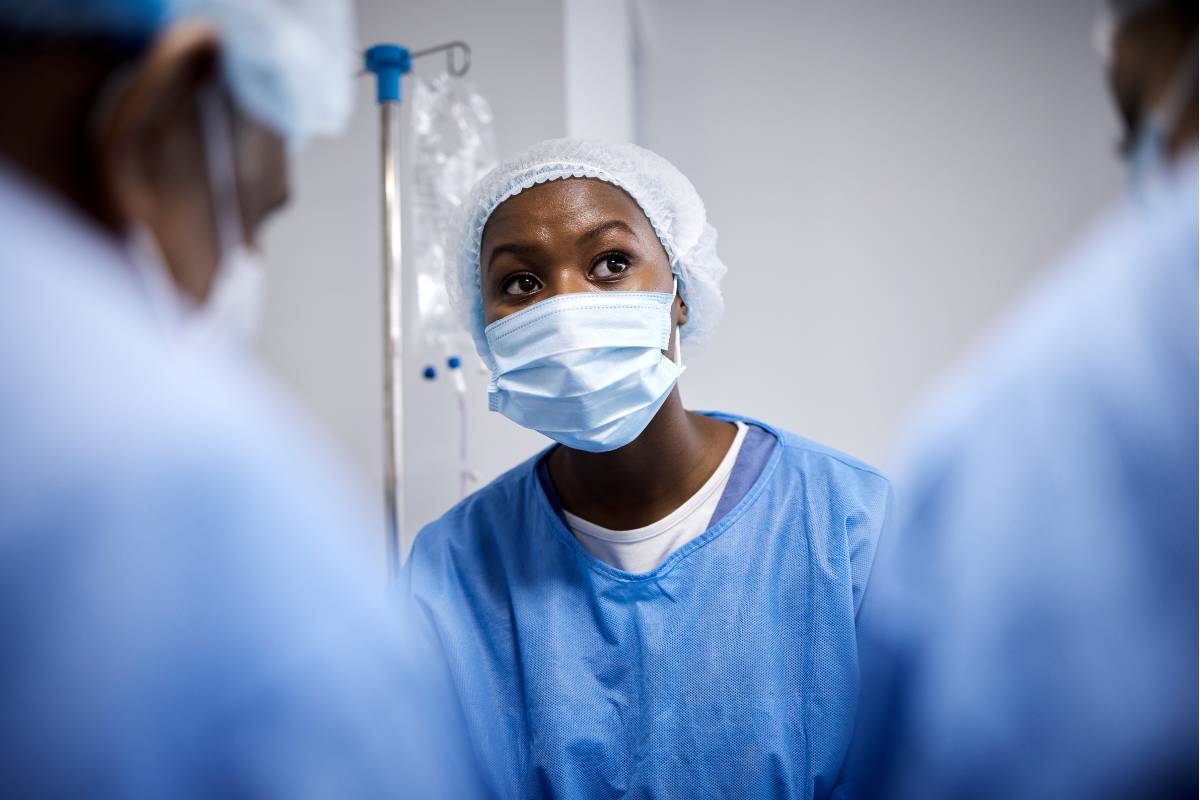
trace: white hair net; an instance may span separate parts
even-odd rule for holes
[[[639,205],[657,234],[678,280],[681,297],[688,307],[688,323],[679,329],[685,341],[701,345],[714,331],[724,310],[720,282],[727,269],[716,253],[717,232],[708,224],[704,204],[690,181],[668,161],[653,152],[631,144],[613,144],[572,139],[556,139],[538,143],[492,170],[475,186],[463,206],[456,232],[458,257],[448,265],[447,285],[452,302],[462,315],[485,362],[488,358],[480,278],[481,237],[488,218],[502,202],[539,183],[568,178],[595,178],[621,188]]]
[[[0,0],[0,31],[26,36],[57,37],[93,36],[148,39],[167,24],[190,17],[211,23],[221,36],[223,73],[239,109],[282,134],[294,149],[313,136],[339,132],[349,117],[352,99],[352,77],[355,71],[351,8],[346,0]]]

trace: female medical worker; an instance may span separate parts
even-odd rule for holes
[[[483,771],[498,797],[810,797],[828,794],[843,759],[856,692],[855,618],[891,493],[879,472],[840,453],[748,418],[686,411],[675,381],[684,369],[679,340],[699,341],[711,333],[722,310],[719,281],[724,273],[701,200],[688,180],[661,157],[635,146],[556,140],[537,145],[484,177],[464,207],[460,256],[450,279],[491,375],[489,407],[558,442],[466,499],[419,533],[404,577],[447,672]]]

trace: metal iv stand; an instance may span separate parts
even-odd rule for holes
[[[402,189],[400,177],[402,76],[412,70],[412,60],[441,52],[446,52],[448,71],[458,78],[470,69],[470,48],[465,42],[455,41],[418,51],[388,43],[374,45],[365,51],[365,69],[376,76],[376,96],[380,111],[382,172],[384,357],[383,374],[384,484],[388,563],[393,575],[398,571],[405,518],[403,402],[403,360]]]

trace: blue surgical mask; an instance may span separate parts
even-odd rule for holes
[[[674,362],[662,353],[669,345],[673,328],[672,309],[675,293],[606,291],[561,294],[492,323],[484,330],[490,349],[492,378],[488,388],[489,408],[572,449],[594,452],[611,451],[629,444],[643,431],[666,400],[683,369],[678,343]]]

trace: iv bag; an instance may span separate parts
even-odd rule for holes
[[[413,266],[416,277],[418,334],[424,347],[454,354],[472,348],[470,337],[450,305],[445,282],[447,262],[453,255],[448,238],[450,225],[473,185],[496,165],[497,153],[493,128],[493,115],[487,102],[469,82],[445,73],[433,79],[415,78],[411,105],[413,196],[411,208]]]

